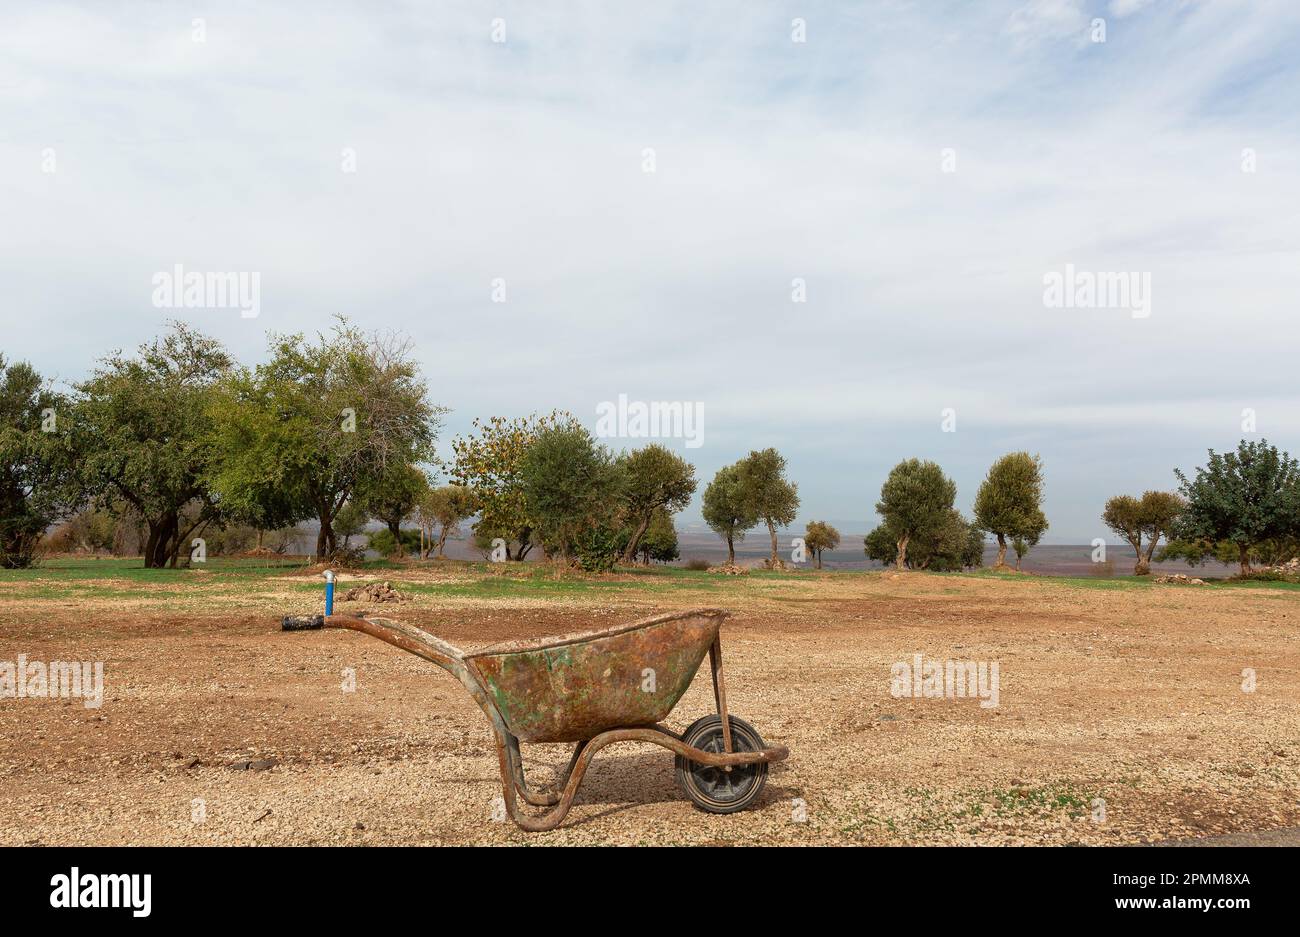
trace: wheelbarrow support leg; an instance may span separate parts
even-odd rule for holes
[[[714,637],[710,650],[710,659],[716,706],[720,718],[725,752],[729,754],[733,752],[733,747],[726,698],[725,680],[723,671],[720,635]],[[730,770],[729,765],[723,770]]]
[[[547,787],[535,790],[528,786],[523,770],[522,757],[517,737],[510,735],[507,743],[510,749],[514,784],[519,794],[527,804],[540,807],[552,806],[559,802],[561,796],[560,792],[566,785],[573,771],[585,743],[577,744],[565,770],[555,782]]]

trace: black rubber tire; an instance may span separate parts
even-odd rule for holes
[[[729,814],[745,809],[755,801],[765,785],[769,766],[765,763],[735,766],[730,770],[698,764],[678,754],[675,758],[676,780],[697,807],[710,813]],[[701,750],[720,753],[724,751],[721,717],[714,714],[697,720],[681,736],[683,742]],[[757,751],[766,747],[761,737],[751,725],[738,717],[729,716],[733,751]]]

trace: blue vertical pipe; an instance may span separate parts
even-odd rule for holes
[[[334,572],[328,569],[325,573],[326,584],[325,589],[325,613],[327,616],[332,615],[335,584]]]

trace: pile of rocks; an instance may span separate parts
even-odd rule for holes
[[[1172,574],[1156,577],[1153,581],[1157,583],[1182,584],[1189,585],[1202,585],[1206,583],[1200,578],[1189,577],[1183,574]]]
[[[1296,557],[1284,563],[1271,566],[1264,568],[1268,571],[1288,576],[1295,576],[1300,577],[1300,557]]]
[[[375,582],[349,589],[342,596],[342,601],[357,601],[381,603],[406,601],[410,598],[403,595],[391,586],[389,581]]]
[[[710,567],[707,572],[729,575],[744,575],[749,572],[748,568],[733,564],[723,564],[718,566]]]

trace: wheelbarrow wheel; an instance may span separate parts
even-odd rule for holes
[[[743,810],[756,800],[765,785],[768,769],[767,763],[732,766],[730,770],[698,764],[681,755],[676,755],[675,762],[677,782],[698,807],[710,813],[726,814]],[[725,752],[721,717],[715,714],[696,720],[680,738],[688,745],[710,753]],[[734,751],[757,751],[765,748],[764,742],[752,726],[738,717],[730,716],[732,746]]]

